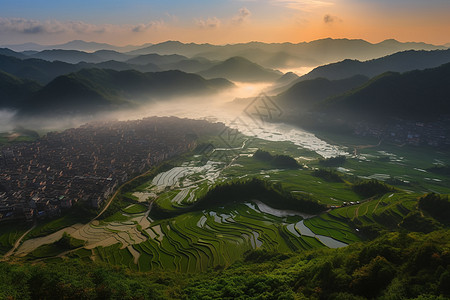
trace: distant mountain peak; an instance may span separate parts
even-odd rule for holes
[[[254,81],[273,81],[278,79],[282,74],[279,72],[271,69],[267,69],[245,58],[238,56],[234,56],[204,71],[197,73],[208,78],[214,78],[221,77],[226,78],[230,80],[239,81],[249,82]]]
[[[395,42],[393,43],[398,43],[400,42],[395,39],[391,39],[393,38],[389,39],[386,39],[381,42],[382,43],[390,43]]]
[[[232,57],[231,57],[224,61],[224,63],[231,63],[229,62],[236,63],[244,63],[242,62],[249,63],[254,63],[249,60],[241,56],[234,56]]]

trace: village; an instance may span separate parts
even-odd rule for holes
[[[31,221],[37,218],[50,218],[59,216],[69,209],[76,203],[97,208],[114,193],[115,189],[133,176],[137,175],[169,158],[195,148],[197,136],[216,130],[224,124],[213,124],[203,121],[180,119],[173,117],[160,118],[153,117],[140,120],[89,123],[78,128],[66,130],[62,132],[51,132],[33,142],[14,144],[0,149],[0,222],[13,221]]]
[[[396,120],[390,123],[376,125],[368,122],[361,122],[357,123],[354,129],[354,134],[358,136],[369,136],[376,137],[395,144],[404,145],[439,147],[450,147],[450,135],[448,131],[448,124],[450,124],[450,117],[447,116],[431,122],[420,122],[400,120]]]

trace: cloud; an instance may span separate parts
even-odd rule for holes
[[[165,13],[165,16],[168,21],[168,23],[178,23],[179,21],[179,20],[178,16],[173,14],[167,13]]]
[[[214,17],[210,18],[205,19],[207,20],[199,19],[195,19],[195,22],[198,27],[208,29],[208,28],[212,29],[220,27],[221,23],[221,22],[218,18]]]
[[[233,22],[236,24],[241,24],[245,22],[251,16],[251,12],[245,7],[244,7],[240,9],[237,15],[233,18]]]
[[[132,27],[131,31],[137,33],[143,32],[147,31],[151,29],[156,29],[160,28],[164,26],[164,22],[162,21],[154,21],[144,24],[139,24]]]
[[[335,4],[332,1],[328,0],[269,0],[275,5],[279,5],[290,9],[303,11],[307,11],[318,8],[331,6]]]
[[[20,18],[0,18],[0,32],[12,32],[26,34],[46,34],[71,33],[102,33],[108,31],[114,25],[95,25],[86,23],[79,21],[64,22],[53,20],[39,21]]]
[[[21,18],[0,18],[0,32],[16,32],[26,34],[52,33],[61,33],[67,30],[66,29],[63,23],[56,21],[47,21],[43,22],[41,21],[29,20]]]
[[[47,34],[68,34],[72,33],[79,34],[101,34],[111,32],[135,32],[137,33],[146,31],[152,29],[157,29],[163,27],[165,23],[161,20],[153,21],[143,24],[132,25],[92,24],[79,21],[70,21],[64,22],[53,20],[39,21],[20,18],[4,18],[0,17],[0,32],[6,32],[30,35]]]
[[[331,24],[337,22],[342,22],[342,19],[338,18],[340,17],[329,15],[331,14],[326,14],[323,19],[324,23],[329,24]]]
[[[232,17],[223,19],[219,19],[216,17],[210,17],[206,19],[194,19],[195,24],[199,27],[201,28],[212,29],[218,28],[224,24],[225,24],[225,26],[235,25],[239,25],[245,23],[250,18],[252,14],[251,13],[246,7],[241,7],[243,8],[240,8],[237,14]]]

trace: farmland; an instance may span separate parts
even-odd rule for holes
[[[122,204],[108,209],[103,217],[85,224],[66,223],[71,227],[60,226],[65,222],[59,221],[38,226],[14,254],[19,258],[67,256],[106,262],[135,270],[146,271],[161,269],[183,272],[197,272],[226,267],[243,258],[250,250],[263,249],[272,252],[298,252],[319,248],[340,248],[368,238],[381,230],[396,230],[407,216],[417,210],[418,190],[422,189],[426,192],[441,186],[437,180],[431,187],[423,179],[418,186],[409,185],[405,187],[403,182],[395,187],[389,188],[389,192],[366,197],[356,192],[353,186],[358,180],[371,179],[386,180],[381,174],[387,168],[393,169],[393,174],[422,172],[411,167],[411,160],[390,153],[372,149],[370,153],[362,153],[358,156],[348,156],[344,163],[317,174],[318,168],[322,168],[319,154],[289,142],[275,142],[238,135],[230,144],[217,137],[206,137],[201,140],[197,149],[170,162],[170,166],[162,168],[136,187],[122,192]],[[279,193],[297,199],[307,199],[329,208],[321,213],[306,213],[301,203],[287,208],[273,207],[268,202],[261,199],[236,195],[215,205],[197,207],[198,202],[215,189],[231,182],[245,182],[253,178],[265,182]],[[269,162],[256,159],[252,155],[259,149],[263,149],[274,155],[284,155],[292,157],[299,163],[298,167],[289,169],[277,168]],[[62,249],[58,246],[65,233],[82,244],[73,249]],[[14,239],[14,232],[2,234],[3,243],[11,243]],[[377,176],[371,176],[366,173],[371,167]],[[330,178],[319,174],[334,174]],[[441,175],[442,183],[449,180]],[[45,236],[52,228],[54,233]]]

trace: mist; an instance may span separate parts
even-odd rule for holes
[[[226,123],[230,119],[236,118],[245,108],[245,104],[249,101],[240,101],[235,99],[246,99],[255,97],[260,93],[271,87],[271,83],[253,83],[235,82],[235,87],[221,92],[198,96],[175,97],[169,98],[152,98],[148,97],[147,101],[134,101],[135,105],[134,107],[88,114],[61,115],[47,116],[43,117],[39,116],[30,116],[19,118],[16,117],[16,112],[8,110],[0,111],[0,124],[1,132],[8,132],[19,126],[36,130],[41,133],[52,131],[58,131],[79,126],[85,123],[95,121],[122,120],[132,120],[139,119],[151,116],[173,116],[185,118],[206,119],[218,121]]]
[[[88,122],[119,121],[135,120],[154,116],[165,117],[170,116],[193,119],[201,119],[213,122],[221,122],[230,127],[237,129],[243,134],[274,141],[288,140],[299,146],[312,150],[324,157],[329,157],[344,154],[343,150],[333,146],[319,139],[313,134],[292,125],[282,123],[282,118],[275,119],[290,112],[277,104],[273,88],[279,88],[279,82],[234,82],[234,87],[217,92],[193,96],[179,96],[154,98],[154,96],[142,97],[127,100],[134,104],[125,108],[91,113],[67,114],[63,116],[57,114],[43,117],[39,115],[15,118],[15,113],[10,111],[3,112],[2,118],[3,132],[19,127],[35,130],[41,135],[51,131],[60,131],[70,128],[75,128]],[[268,110],[264,110],[262,103],[258,103],[260,94],[271,107],[274,113],[267,120],[267,114],[271,114]],[[309,70],[303,68],[286,70],[301,74]]]
[[[312,67],[308,66],[309,67],[305,67],[301,66],[301,67],[281,68],[277,68],[277,70],[283,73],[291,72],[297,74],[295,75],[301,76],[306,74],[313,70],[316,66]]]
[[[276,107],[275,98],[264,93],[270,91],[273,86],[271,83],[247,83],[235,82],[236,87],[219,93],[200,96],[176,97],[169,99],[149,100],[149,104],[144,104],[131,108],[88,115],[67,116],[63,118],[57,116],[44,118],[40,117],[34,117],[19,121],[15,120],[13,113],[7,114],[11,121],[9,125],[10,130],[18,126],[39,131],[41,135],[51,131],[61,131],[65,129],[77,127],[88,122],[117,121],[135,120],[153,116],[162,117],[174,116],[180,118],[199,119],[214,122],[221,122],[230,127],[238,130],[243,134],[272,141],[290,141],[297,145],[315,152],[324,157],[329,157],[346,154],[342,148],[331,145],[320,139],[311,133],[295,126],[273,120],[264,120],[256,115],[252,109],[258,105],[257,100],[263,92],[268,102],[279,110],[279,116],[285,113],[282,107]]]
[[[16,126],[14,119],[16,112],[12,110],[2,109],[4,110],[0,110],[0,132],[8,132],[14,129]]]

